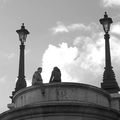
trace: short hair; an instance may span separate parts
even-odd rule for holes
[[[37,71],[38,70],[40,70],[41,69],[42,71],[42,67],[38,67]]]

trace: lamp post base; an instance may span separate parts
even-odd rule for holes
[[[118,93],[120,89],[116,81],[112,82],[105,82],[101,83],[101,88],[105,90],[110,93]]]
[[[105,69],[103,77],[103,83],[101,83],[101,88],[105,90],[110,93],[118,93],[120,89],[116,80],[114,70],[113,72],[113,67],[111,66],[107,66],[109,67],[105,67]]]

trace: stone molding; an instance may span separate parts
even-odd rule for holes
[[[119,116],[120,118],[120,113],[118,111],[108,108],[97,105],[90,104],[76,103],[55,103],[51,104],[47,103],[49,104],[38,104],[30,105],[18,108],[11,110],[5,112],[0,115],[0,120],[23,120],[21,119],[28,120],[32,120],[32,118],[40,118],[38,119],[42,120],[42,118],[52,116],[54,120],[55,115],[56,116],[76,116],[76,119],[76,120],[80,120],[77,118],[81,117],[87,120],[86,118],[90,118],[94,120],[102,120],[100,119],[109,120],[118,120]]]

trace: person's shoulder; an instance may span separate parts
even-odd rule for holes
[[[39,71],[35,71],[34,74],[37,74],[38,72]]]

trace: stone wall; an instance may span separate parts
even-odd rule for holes
[[[51,83],[53,84],[45,84],[45,94],[43,97],[41,90],[42,89],[38,86],[32,86],[27,88],[20,91],[16,94],[15,93],[14,99],[15,107],[20,107],[26,105],[32,104],[40,102],[41,103],[46,102],[44,103],[57,102],[59,101],[64,102],[82,102],[91,103],[107,107],[111,106],[110,105],[110,98],[109,94],[108,94],[100,89],[96,87],[88,85],[75,83],[63,83],[57,84]]]

